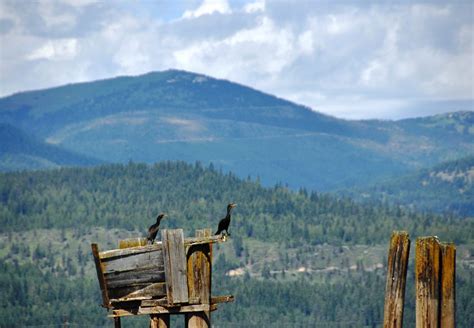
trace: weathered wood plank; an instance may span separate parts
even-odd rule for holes
[[[235,299],[233,295],[225,295],[221,296],[212,296],[211,299],[211,304],[223,303],[234,302]]]
[[[394,231],[391,237],[388,254],[388,262],[384,311],[384,328],[402,328],[403,320],[404,300],[406,281],[406,277],[408,264],[410,245],[410,241],[408,233],[404,231]]]
[[[210,305],[206,304],[199,305],[188,305],[168,307],[163,306],[143,307],[141,306],[137,308],[123,309],[114,309],[109,317],[117,317],[135,315],[165,314],[163,313],[177,314],[191,312],[209,311],[211,309]]]
[[[135,254],[124,256],[111,258],[101,261],[104,267],[105,273],[122,272],[136,270],[142,268],[149,268],[153,266],[164,266],[163,259],[163,253],[161,250],[157,251]]]
[[[440,284],[440,244],[436,237],[425,237],[423,238],[418,238],[416,242],[416,255],[415,272],[416,294],[416,328],[434,328],[439,327],[439,314]]]
[[[146,283],[146,284],[129,287],[125,287],[110,289],[109,292],[111,302],[121,302],[134,300],[138,300],[149,299],[157,297],[162,297],[166,296],[166,292],[165,283],[156,283],[150,284]]]
[[[99,255],[98,245],[94,243],[91,246],[92,252],[94,259],[95,264],[101,292],[102,296],[103,303],[102,306],[108,308],[110,305],[108,293],[104,276],[104,269],[101,262]]]
[[[182,229],[171,230],[167,229],[161,231],[162,236],[164,259],[165,274],[166,278],[167,298],[170,306],[171,305],[188,302],[187,273],[183,231]]]
[[[225,242],[227,239],[225,235],[212,235],[208,236],[198,236],[194,237],[186,238],[184,243],[186,247],[189,247],[194,245],[207,244],[218,243]]]
[[[164,268],[159,272],[157,266],[156,268],[141,270],[127,272],[116,275],[114,274],[108,274],[105,276],[108,289],[130,286],[134,286],[138,284],[161,282],[165,282]]]
[[[187,280],[188,284],[189,302],[192,304],[209,304],[210,293],[211,275],[210,244],[196,244],[188,248],[187,255],[187,265],[188,275]],[[210,229],[204,229],[202,230],[197,230],[195,234],[199,237],[207,237],[213,233]]]
[[[209,242],[205,244],[196,244],[189,247],[187,260],[188,272],[188,288],[190,296],[190,302],[192,301],[198,304],[210,304],[211,282],[211,246]],[[209,328],[211,319],[210,311],[198,312],[190,313],[185,315],[185,326],[193,328]],[[196,236],[205,238],[212,235],[211,229],[196,230]]]
[[[454,243],[447,243],[445,244],[441,244],[441,304],[440,309],[441,313],[440,318],[440,327],[445,328],[455,328],[455,272],[456,250]]]
[[[151,314],[150,317],[150,328],[169,328],[170,326],[170,315],[168,314]]]
[[[129,255],[150,252],[158,251],[162,249],[162,243],[160,242],[152,245],[150,245],[133,247],[129,248],[121,249],[116,249],[104,251],[99,253],[100,258],[103,260],[115,257],[127,256]]]
[[[119,242],[119,249],[123,249],[128,248],[140,246],[146,246],[147,244],[147,238],[141,237],[135,237],[137,238],[132,238],[121,240]]]

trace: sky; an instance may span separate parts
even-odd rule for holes
[[[0,97],[17,92],[126,75],[136,75],[173,68],[195,72],[240,83],[310,107],[316,111],[347,119],[394,119],[423,116],[459,110],[474,110],[474,1],[377,1],[335,0],[331,1],[205,0],[108,0],[0,0]]]

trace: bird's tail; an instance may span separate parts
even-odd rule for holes
[[[221,230],[219,230],[213,235],[219,235],[221,232]]]

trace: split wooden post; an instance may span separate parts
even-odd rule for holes
[[[212,254],[212,244],[191,245],[188,250],[187,263],[189,299],[190,303],[199,304],[210,304]],[[185,315],[185,327],[190,328],[208,328],[211,326],[210,321],[210,311],[199,312],[189,313]],[[211,229],[196,230],[196,237],[208,237],[212,235]]]
[[[168,305],[172,306],[188,302],[187,273],[183,229],[165,230],[167,229],[161,231],[162,238],[164,262],[166,282],[167,297]]]
[[[455,328],[455,270],[456,248],[453,243],[447,243],[445,244],[441,244],[441,304],[440,309],[441,313],[440,318],[440,328]]]
[[[384,311],[384,328],[401,328],[403,321],[404,300],[408,262],[409,257],[410,243],[409,234],[404,231],[394,231],[391,237],[388,254],[388,262]]]
[[[440,285],[440,263],[441,253],[439,241],[436,237],[425,237],[417,239],[416,244],[415,282],[416,284],[416,328],[435,328],[439,327]]]
[[[170,314],[152,314],[154,315],[150,315],[150,328],[169,328],[170,326]]]

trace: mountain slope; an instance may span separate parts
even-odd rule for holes
[[[31,169],[48,168],[62,166],[74,166],[78,165],[83,166],[99,164],[100,161],[65,150],[53,145],[47,144],[34,138],[26,134],[22,131],[8,124],[0,124],[0,159],[0,171],[6,171],[18,169]]]
[[[347,195],[360,200],[380,201],[407,206],[419,210],[426,210],[438,212],[448,212],[455,213],[462,216],[474,216],[474,156],[470,156],[465,158],[453,161],[445,162],[429,169],[422,169],[415,173],[404,176],[379,183],[372,187],[350,192],[342,192]]]
[[[444,127],[433,128],[418,120],[393,122],[377,121],[350,121],[338,119],[315,112],[307,108],[235,83],[188,72],[170,70],[151,73],[136,77],[123,77],[100,81],[70,85],[44,90],[21,93],[0,99],[0,122],[7,122],[38,135],[49,143],[56,144],[71,150],[107,161],[124,162],[131,160],[151,163],[162,160],[176,160],[212,162],[218,167],[235,172],[240,176],[259,176],[263,183],[271,185],[277,182],[288,183],[292,188],[301,186],[323,190],[347,187],[406,172],[414,168],[436,164],[443,160],[454,159],[474,152],[474,132],[469,129],[462,132]],[[471,120],[473,113],[466,113]],[[422,147],[416,146],[421,139]]]

